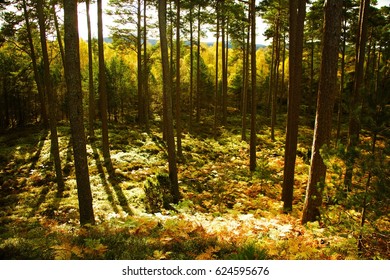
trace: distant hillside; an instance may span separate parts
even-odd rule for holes
[[[160,41],[156,39],[150,39],[149,38],[148,43],[154,46],[155,45]],[[108,37],[105,37],[104,40],[104,42],[108,43],[112,43],[112,38]],[[261,44],[257,44],[256,47],[258,49],[266,48],[268,46]],[[213,46],[215,42],[201,42],[203,43],[209,46],[209,47]],[[189,41],[186,41],[185,44],[188,45],[190,44]],[[229,48],[232,48],[232,46],[229,42]]]
[[[256,44],[256,49],[260,49],[265,48],[268,46],[261,44]],[[212,46],[216,43],[214,42],[201,42],[207,44],[208,46]],[[229,44],[229,48],[233,48],[232,44],[230,42]]]

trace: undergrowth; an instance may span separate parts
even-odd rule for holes
[[[167,168],[166,146],[157,127],[152,127],[149,134],[134,126],[115,125],[110,128],[111,156],[115,171],[110,177],[106,172],[101,151],[99,130],[95,130],[97,140],[88,142],[87,150],[96,226],[79,227],[76,184],[68,126],[59,126],[59,142],[66,188],[62,193],[58,193],[50,155],[50,142],[48,133],[36,127],[16,130],[0,136],[0,259],[242,259],[389,259],[389,240],[390,218],[385,201],[378,195],[388,190],[383,186],[388,178],[375,169],[378,178],[369,195],[372,203],[363,233],[365,248],[363,254],[357,251],[357,239],[362,230],[360,223],[361,216],[359,204],[363,191],[362,187],[358,187],[346,198],[341,195],[340,185],[342,178],[342,155],[336,150],[329,151],[327,161],[329,174],[325,191],[321,223],[312,223],[302,226],[300,220],[309,168],[308,151],[313,130],[305,128],[301,129],[295,177],[294,208],[291,214],[283,214],[280,198],[284,163],[284,126],[277,127],[275,141],[271,142],[268,127],[262,127],[258,135],[257,168],[255,172],[248,172],[249,144],[241,140],[241,132],[227,127],[219,128],[217,138],[212,131],[204,132],[185,133],[182,140],[184,157],[179,162],[179,183],[182,198],[178,205],[173,205]],[[362,169],[358,178],[357,186],[362,186],[368,174]],[[383,149],[386,153],[381,156],[388,162],[388,150]],[[240,127],[235,122],[232,127]]]

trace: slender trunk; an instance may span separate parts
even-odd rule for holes
[[[247,28],[247,33],[246,44],[244,47],[244,65],[243,74],[244,78],[243,91],[242,103],[243,101],[242,108],[242,141],[246,141],[247,116],[248,98],[249,75],[249,66],[250,44],[250,35],[251,29],[249,24]],[[250,12],[248,12],[248,20],[250,23]]]
[[[347,148],[347,153],[346,170],[344,178],[344,186],[347,192],[349,191],[352,185],[353,169],[356,156],[356,148],[359,142],[360,126],[360,115],[362,98],[363,82],[364,69],[365,47],[367,39],[367,28],[368,12],[370,4],[370,0],[362,0],[360,5],[359,20],[359,27],[356,46],[355,71],[353,92],[350,101],[349,124],[349,136]]]
[[[218,0],[216,4],[217,25],[216,29],[216,57],[215,64],[216,70],[215,81],[214,108],[214,133],[216,133],[218,124],[218,109],[219,101],[218,103],[219,96],[218,91],[219,93],[219,34],[220,30],[219,9],[219,0]]]
[[[227,116],[226,103],[226,85],[225,81],[226,73],[226,17],[224,13],[225,13],[225,6],[224,0],[222,0],[222,17],[221,28],[222,36],[221,34],[222,55],[221,60],[222,58],[222,105],[221,103],[222,109],[222,125],[226,125]]]
[[[192,130],[192,125],[193,105],[193,77],[194,73],[193,68],[193,58],[194,60],[193,47],[194,43],[193,42],[193,8],[191,5],[190,10],[190,81],[189,108],[189,127],[190,133]]]
[[[316,118],[313,141],[311,162],[308,185],[307,186],[302,219],[302,224],[313,221],[320,220],[320,208],[322,204],[322,194],[325,184],[326,171],[327,169],[322,157],[320,150],[330,143],[332,124],[331,120],[332,118],[334,101],[337,90],[337,78],[339,46],[341,27],[342,1],[336,0],[327,0],[325,5],[323,45],[319,87],[318,93]]]
[[[228,70],[229,50],[229,27],[228,18],[226,18],[226,25],[225,23],[226,28],[225,33],[226,31],[226,40],[225,45],[226,43],[225,49],[226,53],[225,58],[225,68],[223,74],[224,72],[224,79],[223,77],[224,84],[223,89],[224,87],[224,98],[223,96],[224,104],[224,113],[223,113],[225,117],[224,116],[224,120],[226,126],[227,120],[228,111],[227,113],[228,99]]]
[[[179,158],[183,158],[182,147],[182,143],[181,138],[182,140],[181,115],[181,75],[180,71],[181,71],[180,63],[181,57],[181,51],[180,28],[180,0],[176,0],[177,9],[176,26],[176,122],[177,144],[177,153]]]
[[[113,168],[111,160],[109,145],[108,128],[108,121],[107,110],[108,106],[107,91],[107,85],[105,68],[104,53],[103,23],[102,14],[102,0],[98,0],[98,43],[99,65],[99,88],[100,104],[100,108],[102,127],[102,145],[104,161],[108,172],[111,174],[113,172]]]
[[[90,137],[94,137],[95,108],[95,93],[94,86],[93,61],[92,38],[91,30],[90,9],[90,0],[86,0],[86,11],[87,19],[88,41],[88,70],[89,80],[88,78],[89,86],[89,102],[88,111],[89,121],[88,125],[89,131],[89,135]]]
[[[171,75],[169,66],[168,51],[168,46],[166,30],[166,0],[160,0],[158,6],[158,11],[161,53],[163,74],[163,95],[165,100],[164,105],[164,113],[165,117],[164,120],[167,124],[167,139],[168,153],[169,175],[170,178],[174,203],[178,203],[180,196],[178,184],[177,168],[175,147],[174,134],[173,123],[172,100],[172,96]]]
[[[256,5],[255,0],[250,1],[251,19],[251,82],[252,90],[251,95],[252,93],[251,100],[251,123],[250,146],[250,171],[255,171],[256,167],[256,151],[257,141],[256,120],[257,98],[256,93],[257,95],[256,84],[256,25]]]
[[[200,59],[201,44],[200,46],[201,40],[200,42],[201,34],[201,29],[200,19],[201,11],[201,7],[199,4],[198,11],[198,25],[197,27],[198,31],[197,44],[197,85],[196,108],[197,106],[196,113],[196,122],[198,123],[200,122],[201,108],[201,95],[202,91],[200,90],[201,86],[201,82],[200,79],[201,75],[200,70]]]
[[[50,63],[48,53],[47,43],[46,36],[46,26],[44,14],[44,0],[37,0],[37,9],[39,24],[41,45],[42,51],[43,60],[44,68],[44,80],[45,92],[48,100],[49,108],[49,124],[50,128],[51,148],[51,154],[54,161],[54,165],[58,187],[59,195],[64,191],[65,185],[63,179],[61,164],[57,131],[56,108],[56,97],[52,87],[52,80],[50,72]]]
[[[69,108],[70,122],[72,137],[72,142],[75,166],[80,218],[81,225],[90,224],[95,223],[92,201],[92,195],[90,185],[86,147],[85,130],[83,122],[83,113],[82,96],[81,79],[80,66],[79,43],[77,11],[77,0],[70,1],[64,0],[64,7],[65,41],[65,62],[67,66],[65,69],[65,74],[67,86],[67,92],[69,99]]]
[[[56,5],[53,1],[52,6],[52,10],[54,21],[56,32],[57,37],[57,41],[58,43],[61,56],[62,62],[65,68],[65,56],[64,49],[62,41],[62,38],[60,30],[57,16],[56,11]]]
[[[168,0],[169,4],[169,14],[168,12],[169,18],[169,33],[168,31],[169,37],[169,42],[168,46],[169,54],[169,64],[171,76],[170,75],[171,80],[172,92],[172,99],[173,101],[175,97],[174,95],[175,91],[174,86],[175,86],[174,79],[175,73],[175,69],[174,60],[175,62],[174,55],[174,41],[173,43],[174,35],[174,29],[173,12],[173,8],[172,8],[174,0]],[[172,109],[174,112],[174,105],[176,105],[172,103]],[[173,113],[173,118],[174,118],[174,114]],[[172,120],[175,121],[174,119]]]
[[[272,97],[271,118],[271,140],[274,141],[275,139],[274,131],[275,131],[276,120],[277,100],[278,87],[279,77],[279,73],[280,50],[280,38],[279,34],[280,22],[279,17],[280,19],[280,14],[278,14],[278,17],[276,23],[276,33],[274,39],[276,43],[275,55],[275,59],[274,72],[275,80],[274,85],[271,86],[275,89],[273,89]]]
[[[313,98],[315,94],[314,83],[314,74],[315,76],[314,67],[314,49],[315,51],[314,42],[314,26],[313,28],[314,23],[312,23],[311,37],[310,52],[310,86],[308,94],[308,108],[307,113],[306,111],[307,116],[311,116],[311,112],[316,110],[312,108],[314,103]]]
[[[271,63],[270,68],[270,74],[269,87],[267,99],[267,103],[265,113],[266,111],[266,117],[269,118],[271,113],[271,109],[270,111],[271,105],[271,101],[273,93],[274,87],[273,88],[274,80],[274,74],[275,56],[275,47],[276,41],[274,36],[272,43]]]
[[[143,88],[144,83],[143,80],[143,76],[142,53],[142,49],[141,22],[141,0],[138,0],[137,3],[137,86],[138,108],[138,120],[140,124],[145,125],[144,99]]]
[[[365,189],[362,206],[362,212],[360,224],[361,228],[358,240],[358,253],[362,253],[364,247],[363,240],[363,232],[366,219],[368,205],[369,205],[367,200],[369,199],[368,193],[371,183],[372,173],[372,169],[368,172],[368,177],[366,182]],[[377,71],[376,75],[377,75],[375,82],[374,89],[374,95],[375,93],[374,99],[376,104],[381,103],[378,99],[378,89],[380,65],[380,59],[381,47],[379,47],[378,56],[378,61],[374,64],[374,68],[377,67],[376,71]],[[375,160],[375,154],[378,129],[375,126],[372,137],[371,156]],[[376,109],[375,118],[375,122],[378,123],[378,118],[381,113],[383,109],[379,104]]]
[[[362,213],[361,217],[360,226],[361,227],[358,239],[358,253],[362,253],[364,245],[363,242],[363,230],[365,225],[367,212],[368,202],[367,203],[368,197],[368,191],[370,187],[371,183],[372,173],[370,169],[366,183],[365,188],[362,205]],[[375,131],[372,138],[372,147],[371,152],[373,158],[375,155],[375,148],[377,137],[377,135]]]
[[[342,107],[343,99],[344,86],[345,72],[345,66],[346,46],[346,35],[347,29],[346,25],[347,23],[345,18],[344,22],[343,31],[343,32],[342,54],[341,55],[341,67],[340,72],[341,70],[340,84],[339,97],[338,104],[337,123],[336,142],[336,146],[340,140],[341,124]]]
[[[282,64],[282,69],[281,86],[279,102],[279,111],[281,114],[282,110],[283,100],[285,96],[285,68],[286,50],[286,35],[284,31],[283,34],[283,45]]]
[[[34,77],[36,84],[39,98],[41,119],[45,128],[49,128],[49,121],[46,108],[45,94],[43,86],[43,82],[40,76],[38,69],[37,62],[37,58],[35,49],[32,36],[31,27],[27,6],[26,0],[23,0],[22,6],[23,4],[24,18],[25,20],[28,39],[29,46],[30,50],[30,54],[32,62],[33,67]]]
[[[144,54],[143,71],[143,79],[144,85],[143,83],[144,95],[144,105],[145,123],[146,131],[149,131],[149,123],[150,105],[149,88],[148,81],[149,69],[148,71],[149,66],[147,56],[147,15],[146,17],[147,9],[147,2],[148,1],[144,0],[144,5],[143,10],[144,8],[143,37],[143,50]]]

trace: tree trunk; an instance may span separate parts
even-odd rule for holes
[[[223,101],[224,99],[223,113],[225,117],[224,118],[225,126],[227,123],[227,119],[228,113],[227,109],[228,105],[228,71],[229,51],[229,27],[228,18],[227,16],[225,25],[226,27],[226,31],[225,29],[226,36],[225,49],[226,53],[225,58],[225,64],[224,75],[223,79],[224,83],[223,90],[224,88],[224,94]]]
[[[311,27],[312,25],[311,35],[310,54],[310,80],[309,84],[310,84],[308,95],[308,109],[306,113],[306,117],[310,117],[311,119],[312,114],[316,109],[317,108],[312,108],[314,102],[313,100],[314,94],[315,96],[316,89],[314,89],[314,74],[315,76],[314,67],[314,53],[315,49],[314,38],[314,22],[312,22]]]
[[[345,75],[345,67],[346,47],[346,37],[347,25],[346,27],[347,22],[344,18],[343,33],[342,51],[341,58],[341,70],[340,68],[341,74],[340,81],[339,100],[338,105],[337,122],[336,143],[337,144],[340,139],[341,125],[342,106],[343,102],[344,85]]]
[[[275,42],[275,56],[274,71],[273,69],[274,75],[274,84],[272,85],[273,89],[271,99],[272,100],[271,105],[271,140],[274,141],[275,139],[274,133],[275,129],[276,121],[277,99],[278,89],[279,79],[279,75],[280,51],[280,37],[279,33],[280,25],[280,11],[279,11],[276,22],[276,27],[275,25],[276,33],[274,38]]]
[[[141,0],[138,0],[137,3],[137,86],[138,108],[138,120],[140,124],[145,125],[145,115],[144,108],[145,108],[144,104],[145,100],[144,99],[143,86],[144,84],[143,79],[143,75],[142,52],[142,48],[141,19],[142,21],[141,14]]]
[[[56,10],[56,5],[54,1],[52,4],[52,10],[54,21],[56,32],[57,37],[57,41],[58,43],[61,56],[61,59],[64,66],[65,68],[65,60],[64,55],[65,57],[63,44],[62,42],[62,38],[58,21]]]
[[[111,174],[113,172],[113,168],[110,155],[109,143],[108,132],[108,123],[107,108],[108,106],[106,77],[104,55],[104,45],[103,30],[102,7],[102,0],[98,0],[98,43],[99,65],[99,88],[100,104],[100,108],[102,127],[102,145],[104,161],[108,172]]]
[[[279,102],[279,111],[281,114],[283,105],[283,100],[285,96],[285,67],[286,49],[286,35],[284,31],[283,34],[283,45],[282,64],[282,69],[281,86]]]
[[[257,141],[256,120],[257,98],[256,93],[257,95],[256,84],[256,48],[256,5],[255,0],[250,1],[251,19],[251,78],[252,90],[251,95],[252,93],[251,100],[251,123],[250,146],[250,171],[255,171],[256,167],[256,151]]]
[[[194,60],[193,47],[194,43],[193,42],[193,7],[191,3],[190,12],[190,85],[189,104],[189,129],[190,133],[192,131],[192,127],[193,105],[193,79],[194,73],[193,68],[193,58]]]
[[[143,44],[144,50],[143,48],[144,56],[143,73],[143,77],[144,103],[145,125],[146,131],[149,131],[149,123],[150,105],[149,88],[148,81],[149,69],[149,64],[147,56],[147,15],[146,17],[147,9],[147,2],[148,1],[144,0],[144,15],[143,38],[144,46]]]
[[[88,113],[89,119],[88,126],[89,134],[90,138],[95,136],[94,130],[95,116],[95,91],[94,86],[93,61],[92,38],[91,30],[90,9],[90,0],[86,0],[86,12],[87,18],[88,40],[88,70],[89,80],[88,78],[89,86],[89,100]]]
[[[269,70],[270,68],[270,71],[269,88],[267,97],[267,101],[265,113],[267,113],[265,115],[268,119],[270,116],[271,112],[270,107],[271,109],[271,101],[273,93],[274,87],[273,88],[274,80],[274,74],[275,56],[275,46],[276,42],[275,39],[275,35],[272,42],[272,43],[271,64]]]
[[[217,19],[216,34],[216,52],[215,57],[216,55],[215,63],[216,71],[215,80],[214,109],[214,133],[217,133],[218,119],[219,93],[219,43],[220,24],[219,15],[219,0],[217,0],[216,5],[216,15]]]
[[[306,0],[292,0],[289,2],[290,16],[289,23],[290,27],[289,34],[290,45],[289,72],[289,86],[288,107],[286,139],[285,154],[284,175],[282,195],[282,200],[284,203],[284,211],[291,211],[293,198],[294,176],[296,156],[299,115],[299,108],[301,99],[302,83],[302,63],[303,41],[303,32],[306,4]]]
[[[166,30],[166,0],[161,0],[163,1],[159,1],[158,8],[159,27],[160,37],[161,56],[162,60],[163,78],[163,96],[165,100],[164,105],[164,120],[166,123],[167,131],[166,140],[167,138],[168,153],[169,175],[170,178],[174,203],[178,203],[180,196],[178,185],[177,167],[173,123],[172,100],[172,96],[171,75],[169,66],[168,51],[168,46]]]
[[[317,109],[312,150],[311,164],[302,218],[302,224],[312,221],[320,220],[320,208],[322,204],[322,194],[325,184],[326,170],[326,166],[321,155],[321,150],[324,146],[329,145],[331,136],[333,108],[335,98],[337,90],[337,78],[338,62],[339,46],[341,27],[342,1],[336,0],[328,0],[325,3],[324,18],[324,27],[322,58],[320,73],[320,78],[317,102]]]
[[[179,158],[183,157],[182,148],[182,139],[181,116],[181,72],[180,74],[181,68],[180,64],[181,52],[180,27],[180,20],[181,22],[180,13],[181,13],[180,8],[180,0],[176,0],[177,11],[176,22],[176,122],[177,144],[177,153]]]
[[[222,111],[222,125],[226,126],[227,116],[227,105],[226,101],[227,95],[227,89],[226,87],[227,83],[226,78],[227,80],[226,65],[226,24],[225,5],[224,0],[222,0],[222,15],[221,30],[222,36],[221,34],[222,55],[221,60],[222,58],[222,105],[221,103]]]
[[[94,224],[95,222],[92,204],[92,197],[90,185],[86,147],[85,131],[83,121],[82,91],[81,84],[79,45],[77,10],[77,0],[63,0],[64,8],[65,40],[65,60],[66,64],[65,73],[67,85],[67,90],[69,101],[69,110],[72,139],[76,176],[80,217],[80,221],[81,225],[90,224]]]
[[[40,105],[41,120],[42,120],[44,128],[48,128],[49,126],[49,122],[46,107],[45,95],[44,93],[43,82],[39,73],[37,63],[37,59],[34,45],[32,36],[31,27],[27,6],[26,0],[23,0],[22,6],[23,5],[24,16],[25,20],[29,46],[30,50],[30,54],[32,62],[33,69],[35,82],[36,82],[39,99]]]
[[[352,185],[353,170],[356,154],[355,150],[359,142],[360,126],[360,114],[361,110],[360,107],[362,100],[362,92],[364,85],[363,81],[364,75],[365,46],[367,41],[367,26],[368,12],[370,4],[370,0],[361,0],[359,15],[359,27],[356,46],[355,71],[353,92],[350,101],[349,124],[349,136],[347,148],[347,152],[346,171],[344,179],[345,190],[348,192]]]
[[[201,94],[202,92],[200,88],[201,88],[201,83],[200,79],[201,75],[200,70],[200,60],[201,44],[200,46],[201,40],[200,42],[201,34],[201,29],[200,19],[201,11],[201,7],[199,4],[198,11],[198,23],[197,30],[198,28],[197,47],[197,89],[196,94],[197,92],[196,101],[196,122],[198,123],[200,122],[201,108],[201,101],[202,99]]]
[[[48,53],[46,35],[46,27],[44,13],[44,0],[37,0],[37,10],[39,22],[40,37],[41,43],[43,60],[44,68],[44,80],[45,92],[48,100],[49,110],[49,124],[50,128],[51,148],[51,154],[54,161],[54,165],[58,187],[59,195],[63,192],[65,186],[64,184],[61,165],[61,160],[60,156],[57,129],[56,110],[57,106],[56,97],[52,87],[52,80],[50,72],[50,63]]]
[[[246,46],[244,43],[244,59],[243,57],[244,62],[243,77],[244,82],[243,80],[242,109],[242,141],[246,141],[247,117],[248,101],[248,97],[249,75],[249,65],[250,43],[250,34],[251,30],[250,23],[247,28]],[[250,22],[250,10],[248,13],[248,22]]]

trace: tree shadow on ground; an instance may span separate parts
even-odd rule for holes
[[[54,217],[54,211],[59,209],[61,198],[63,197],[64,189],[59,187],[56,180],[55,175],[51,176],[49,172],[47,173],[45,172],[52,170],[54,165],[50,162],[45,165],[39,166],[41,173],[45,173],[43,177],[36,182],[36,185],[41,188],[38,199],[36,201],[30,213],[30,217],[34,216],[38,211],[43,203],[48,200],[47,197],[51,189],[50,182],[55,182],[54,186],[57,186],[56,191],[55,197],[53,205],[48,206],[43,212],[43,214],[49,217]],[[38,168],[37,164],[41,155],[43,147],[49,133],[46,129],[41,136],[40,141],[37,146],[37,150],[35,154],[29,159],[32,161],[29,170],[28,175],[31,175],[32,172]],[[67,162],[72,161],[71,157],[69,158],[70,149],[68,146],[67,158]],[[71,141],[69,139],[69,144]]]
[[[112,175],[106,176],[106,173],[104,169],[103,164],[100,158],[98,150],[95,144],[92,141],[91,145],[93,152],[93,156],[96,163],[97,169],[102,182],[102,184],[107,195],[107,199],[108,199],[115,213],[120,213],[120,210],[113,196],[116,195],[120,205],[124,211],[131,215],[133,214],[133,212],[128,204],[127,199],[119,185],[120,180]]]

